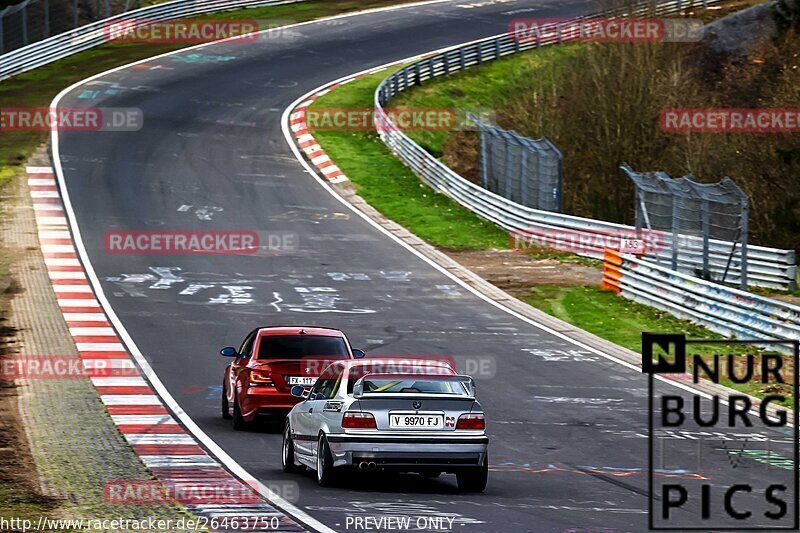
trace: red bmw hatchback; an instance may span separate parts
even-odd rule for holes
[[[227,347],[219,351],[222,356],[234,358],[232,363],[225,368],[222,395],[222,418],[233,420],[234,430],[245,430],[259,415],[281,419],[301,399],[291,394],[292,386],[299,385],[310,388],[325,368],[333,361],[359,358],[365,355],[363,351],[352,349],[344,333],[338,329],[319,327],[273,327],[257,328],[248,334],[239,349]]]

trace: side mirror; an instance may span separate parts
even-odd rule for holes
[[[300,385],[296,385],[292,387],[290,392],[294,396],[303,398],[305,397],[305,393],[306,391],[304,387]]]
[[[358,349],[353,349],[352,352],[354,356],[356,359],[360,359],[366,357],[366,353],[362,350]]]
[[[230,347],[225,347],[220,350],[220,355],[224,356],[225,357],[234,357],[238,356],[238,352],[236,348]]]

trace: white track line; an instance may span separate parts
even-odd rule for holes
[[[261,495],[276,507],[304,525],[321,533],[336,533],[335,531],[284,499],[244,469],[198,426],[175,400],[154,371],[116,314],[105,294],[90,259],[82,238],[73,206],[68,191],[61,161],[58,131],[54,129],[50,132],[53,164],[67,218],[46,220],[53,223],[69,224],[80,259],[101,306],[116,329],[121,339],[158,395],[189,432],[237,477],[254,487]],[[96,74],[72,85],[59,92],[50,104],[51,111],[57,111],[59,103],[67,94],[80,86],[112,73],[161,58],[236,39],[235,37],[188,47],[143,59]],[[404,9],[427,5],[452,2],[457,0],[426,0],[419,2],[373,9],[333,16],[260,31],[259,34],[329,21],[374,13]],[[50,259],[45,262],[52,265],[80,265],[76,259]],[[36,169],[32,167],[30,173],[47,173],[49,168]]]

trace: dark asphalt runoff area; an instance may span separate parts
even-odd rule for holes
[[[463,0],[368,14],[300,26],[269,40],[223,43],[157,59],[112,73],[74,89],[61,100],[61,107],[135,107],[143,110],[144,128],[133,132],[63,132],[60,138],[60,156],[69,195],[92,265],[116,314],[176,401],[206,433],[252,475],[296,498],[297,506],[337,531],[355,531],[357,517],[410,516],[412,529],[476,532],[523,531],[642,531],[647,529],[647,381],[645,376],[529,324],[480,299],[361,219],[326,192],[294,157],[281,130],[281,116],[290,103],[323,83],[378,65],[505,31],[514,17],[574,17],[592,8],[588,2]],[[489,486],[484,494],[458,494],[454,477],[350,475],[339,487],[320,489],[312,475],[285,475],[280,468],[280,433],[270,431],[236,432],[220,416],[220,385],[227,360],[217,355],[221,346],[236,345],[255,325],[316,324],[342,328],[355,346],[372,355],[455,355],[463,364],[489,361],[490,371],[475,372],[491,440]],[[113,230],[146,231],[206,230],[296,233],[298,248],[280,255],[118,255],[104,251],[104,233]],[[703,438],[678,432],[666,441],[665,462],[657,476],[688,483],[706,482],[718,488],[744,477],[756,486],[772,479],[791,483],[791,472],[739,454],[735,467],[722,434]],[[758,513],[771,509],[761,494],[735,497]],[[692,500],[675,520],[698,520],[700,503]],[[770,454],[789,453],[776,441]],[[712,501],[714,516],[721,515],[721,501]],[[702,462],[691,456],[702,447]],[[788,438],[773,430],[771,439]]]

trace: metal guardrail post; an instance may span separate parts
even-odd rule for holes
[[[2,55],[4,51],[4,32],[3,30],[5,14],[6,9],[5,9],[1,11],[0,12],[0,55]]]
[[[505,141],[505,170],[504,175],[505,177],[503,187],[504,197],[510,200],[512,192],[511,185],[510,172],[512,161],[512,153],[510,140],[510,136],[506,136]]]
[[[709,279],[710,277],[709,263],[710,259],[709,255],[710,219],[708,200],[703,198],[701,205],[703,244],[703,262],[702,271],[704,279]]]
[[[21,10],[22,23],[21,25],[23,46],[28,44],[28,27],[27,29],[28,23],[27,9],[28,1],[23,6]]]
[[[741,245],[740,286],[741,290],[747,290],[748,286],[748,246],[749,230],[748,226],[749,206],[746,195],[743,200],[742,216],[739,218],[742,222],[742,228],[740,236]]]
[[[677,203],[673,197],[672,202],[672,236],[671,259],[671,268],[676,271],[678,267],[678,243],[680,236],[679,237],[678,219],[679,221],[678,212],[678,201]]]
[[[528,167],[528,151],[523,149],[520,165],[519,176],[520,174],[520,200],[523,205],[528,205],[529,196],[528,185],[528,175],[527,171]],[[537,198],[539,206],[542,199]]]
[[[481,185],[484,189],[488,189],[488,179],[489,181],[488,172],[488,148],[487,133],[482,130],[481,133],[480,144],[481,142],[481,151],[482,155],[480,164],[481,170]]]
[[[45,38],[49,37],[50,31],[50,17],[49,0],[43,0],[44,18],[44,24],[43,37]]]

